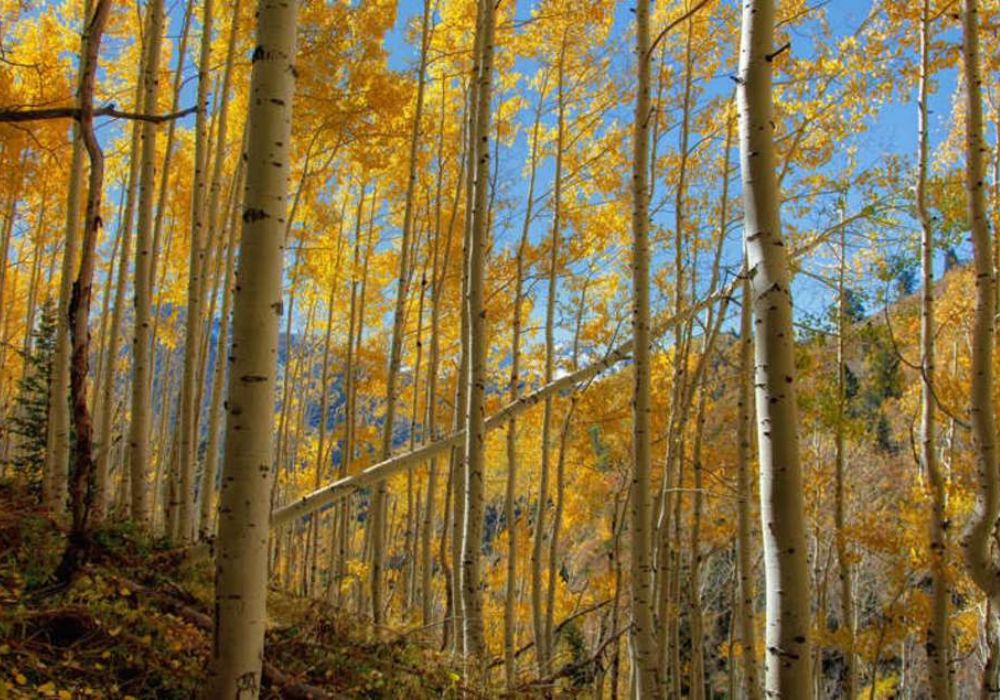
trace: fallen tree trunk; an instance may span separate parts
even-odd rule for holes
[[[438,456],[463,443],[465,436],[465,430],[457,430],[416,450],[397,455],[373,465],[357,474],[339,479],[292,502],[274,510],[271,517],[271,529],[277,528],[310,514],[348,495],[357,489],[392,476],[411,466]],[[484,428],[487,433],[505,426],[508,420],[517,416],[541,402],[547,397],[589,381],[605,370],[629,358],[634,344],[630,339],[610,351],[599,360],[520,397],[486,419]],[[715,293],[688,307],[680,314],[668,317],[655,324],[651,330],[651,339],[659,337],[675,324],[700,312],[712,304],[733,294],[740,280],[735,279]],[[872,213],[874,206],[868,206],[855,215],[847,218],[816,236],[793,252],[790,258],[794,260],[808,255],[832,235],[851,223]],[[194,547],[191,554],[196,557],[210,553],[207,548]]]

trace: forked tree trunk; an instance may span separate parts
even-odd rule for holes
[[[775,170],[772,82],[774,15],[774,0],[749,0],[744,4],[737,97],[739,114],[747,271],[751,281],[756,363],[755,378],[767,612],[765,671],[767,695],[785,700],[809,700],[813,693],[810,669],[812,653],[810,621],[810,591],[805,530],[796,400],[791,291],[787,255],[780,229],[779,194]]]
[[[241,246],[235,295],[225,455],[220,500],[216,577],[215,630],[210,681],[206,697],[255,698],[259,695],[266,614],[268,532],[274,456],[272,431],[279,321],[282,308],[282,263],[287,205],[297,14],[296,0],[261,0],[258,6],[256,47],[253,53]]]

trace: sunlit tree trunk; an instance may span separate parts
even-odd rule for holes
[[[207,442],[204,471],[201,488],[200,532],[202,537],[212,537],[215,532],[215,498],[219,453],[219,442],[221,431],[223,390],[226,378],[226,354],[228,350],[231,307],[234,290],[234,273],[239,225],[239,208],[237,204],[242,189],[244,168],[240,165],[233,187],[233,201],[230,206],[231,216],[227,232],[228,244],[226,248],[222,288],[223,301],[216,347],[216,357],[209,409]]]
[[[125,207],[119,223],[122,239],[120,246],[117,276],[109,326],[106,338],[104,364],[97,401],[98,427],[95,440],[97,446],[96,465],[98,482],[107,482],[110,471],[110,456],[115,408],[114,404],[115,370],[119,352],[129,260],[131,256],[132,229],[134,217],[140,163],[140,138],[143,127],[137,120],[132,126],[130,161],[125,194]],[[136,87],[135,102],[137,110],[141,104],[143,91],[143,67],[140,66]],[[99,489],[97,498],[102,498]],[[107,498],[107,485],[104,490]]]
[[[651,549],[651,439],[650,428],[651,396],[650,270],[648,193],[650,106],[650,55],[649,0],[637,0],[636,5],[636,43],[637,65],[636,107],[634,119],[632,177],[632,224],[633,240],[632,263],[632,315],[635,388],[633,399],[633,464],[631,506],[632,551],[631,555],[633,676],[637,696],[644,699],[661,697],[661,690],[657,672],[658,658],[652,612],[653,601]]]
[[[854,698],[858,689],[857,660],[855,649],[855,608],[853,588],[853,566],[846,528],[848,499],[845,444],[846,397],[846,335],[848,331],[846,312],[846,299],[845,276],[847,260],[846,237],[846,226],[840,226],[840,255],[837,287],[838,295],[837,318],[837,393],[835,423],[835,508],[834,517],[840,590],[841,623],[846,633],[846,661],[844,691],[848,697]]]
[[[469,328],[468,386],[466,412],[465,468],[466,483],[462,570],[464,648],[467,655],[485,660],[486,646],[482,613],[482,589],[481,558],[485,492],[485,393],[487,377],[486,315],[484,285],[485,262],[489,236],[488,208],[490,179],[490,158],[489,137],[491,132],[495,14],[496,8],[492,0],[480,0],[480,52],[476,96],[476,126],[473,132],[476,162],[474,206],[469,251],[469,281],[465,305]]]
[[[206,450],[205,464],[200,490],[201,497],[198,530],[202,537],[210,536],[213,531],[214,494],[217,469],[220,413],[221,386],[224,375],[224,362],[226,343],[222,336],[228,336],[228,326],[234,253],[236,242],[236,224],[234,219],[226,232],[224,223],[225,211],[220,215],[220,209],[224,164],[227,148],[229,95],[235,58],[241,0],[235,0],[233,5],[226,59],[219,102],[218,127],[216,137],[215,152],[206,220],[208,228],[206,241],[213,242],[219,231],[228,242],[222,285],[223,305],[219,328],[219,340],[215,357],[214,374],[208,420],[208,450],[212,449],[214,440],[215,453]],[[238,166],[231,185],[231,197],[235,200],[238,196],[242,168]],[[214,314],[210,314],[208,320],[208,331],[205,338],[207,346]],[[225,246],[224,241],[219,248],[220,257]],[[195,435],[197,440],[198,426],[196,422]]]
[[[344,217],[346,206],[346,199],[340,213],[337,237],[337,248],[336,259],[327,299],[327,316],[324,334],[321,364],[319,430],[314,467],[315,471],[314,485],[317,489],[327,475],[327,469],[330,464],[326,447],[327,425],[329,417],[330,371],[330,359],[336,296],[338,288],[343,242]],[[309,569],[307,584],[307,594],[311,594],[315,589],[319,558],[318,550],[320,513],[314,513],[310,520],[310,558],[308,563]]]
[[[515,648],[515,600],[517,557],[517,528],[515,512],[518,470],[516,418],[511,418],[507,423],[506,450],[508,471],[504,505],[505,520],[508,536],[508,549],[506,567],[506,584],[504,610],[504,664],[507,687],[509,691],[513,689],[516,681]],[[540,146],[540,128],[547,86],[543,84],[535,111],[534,123],[532,130],[528,185],[522,231],[516,254],[516,271],[514,287],[510,370],[508,389],[508,400],[516,401],[520,392],[520,356],[525,268],[525,258],[533,213],[537,170]],[[533,558],[532,568],[534,584],[535,562]]]
[[[63,257],[57,306],[57,318],[55,344],[51,373],[44,473],[44,503],[55,516],[60,517],[65,513],[67,503],[70,451],[70,367],[71,345],[68,315],[80,243],[80,218],[81,192],[83,188],[83,164],[84,148],[78,123],[74,122],[72,128],[72,151],[68,181]],[[91,2],[84,1],[83,30],[80,49],[81,63],[87,51],[87,25],[90,20]],[[10,221],[14,221],[12,211]]]
[[[921,459],[928,478],[932,499],[930,522],[932,569],[932,616],[926,643],[930,686],[935,700],[947,700],[951,697],[950,682],[950,650],[949,589],[947,581],[947,523],[945,478],[938,461],[934,409],[935,337],[934,322],[933,233],[926,192],[929,151],[928,118],[930,20],[929,15],[929,0],[922,0],[920,20],[920,52],[918,86],[918,151],[916,193],[916,208],[921,227],[921,261],[923,284],[921,299]]]
[[[743,273],[740,333],[740,353],[737,430],[738,468],[738,532],[739,608],[741,647],[743,664],[744,691],[749,700],[761,700],[761,691],[756,646],[755,594],[753,564],[753,532],[751,504],[753,497],[752,481],[751,430],[752,411],[751,404],[751,391],[753,360],[752,312],[751,308],[752,298],[749,276]]]
[[[401,366],[405,315],[410,273],[410,251],[414,212],[417,172],[427,59],[429,26],[430,20],[430,0],[424,0],[421,36],[421,53],[416,100],[411,128],[409,148],[409,169],[406,194],[395,303],[388,370],[386,382],[386,401],[381,450],[382,458],[387,459],[391,454],[398,395],[398,377]],[[373,621],[380,626],[383,620],[383,606],[382,573],[384,565],[387,494],[387,484],[383,481],[376,483],[372,506],[371,530],[372,542],[371,588]]]
[[[767,695],[788,700],[807,700],[812,697],[811,664],[810,594],[794,379],[795,375],[790,280],[787,256],[781,235],[773,137],[774,119],[771,84],[774,20],[774,0],[748,0],[744,5],[737,96],[739,113],[747,270],[751,282],[756,363],[755,377],[767,613],[765,669]]]
[[[150,437],[151,425],[151,390],[150,381],[154,356],[150,326],[153,282],[151,260],[153,203],[156,175],[155,171],[157,127],[154,123],[143,123],[140,137],[141,147],[134,280],[134,329],[132,355],[132,384],[131,421],[129,430],[131,503],[131,518],[142,525],[149,520],[149,504],[147,482],[147,472],[151,463]],[[146,51],[143,74],[143,95],[141,104],[147,113],[155,113],[163,30],[163,0],[152,0],[148,8]]]
[[[266,614],[268,532],[274,456],[272,431],[279,320],[281,309],[282,251],[284,247],[293,95],[297,2],[263,0],[258,4],[256,48],[252,58],[245,194],[243,209],[243,230],[235,296],[225,454],[220,498],[215,601],[216,621],[210,681],[206,697],[254,699],[259,695]]]
[[[702,386],[698,405],[692,461],[694,477],[693,482],[693,504],[692,521],[689,544],[690,549],[689,604],[689,621],[691,641],[691,649],[689,695],[693,700],[702,700],[705,696],[705,660],[704,649],[705,641],[703,611],[701,596],[701,528],[704,505],[703,482],[702,447],[704,435],[705,409],[705,388]]]
[[[542,418],[539,490],[536,506],[531,564],[532,589],[531,596],[536,655],[539,675],[544,678],[551,674],[550,661],[551,653],[546,632],[545,594],[543,584],[543,545],[547,529],[545,515],[548,507],[551,473],[553,396],[545,399]],[[566,42],[564,36],[559,53],[557,71],[557,129],[553,191],[553,220],[549,253],[545,322],[545,358],[543,381],[549,384],[553,379],[555,367],[555,310],[558,287],[558,262],[562,225],[561,216],[565,127],[565,62]]]
[[[983,136],[980,59],[979,52],[979,17],[977,0],[964,0],[963,25],[963,52],[966,101],[966,181],[968,217],[974,253],[974,268],[976,276],[976,310],[972,338],[970,410],[973,442],[981,487],[980,510],[974,518],[968,537],[966,553],[970,577],[994,604],[1000,596],[1000,571],[993,557],[992,548],[997,517],[1000,512],[1000,474],[998,470],[996,450],[996,424],[992,397],[993,389],[992,351],[994,343],[995,303],[992,243],[987,216],[985,193],[984,155],[987,149]]]
[[[90,166],[79,271],[73,284],[68,313],[71,340],[70,391],[72,400],[75,447],[68,486],[72,517],[72,523],[64,555],[54,574],[56,581],[69,582],[86,559],[89,548],[89,526],[94,494],[94,468],[91,418],[87,400],[90,337],[89,316],[99,230],[102,225],[100,213],[103,192],[104,156],[96,137],[94,126],[94,92],[101,41],[110,11],[110,0],[98,0],[91,18],[88,3],[85,11],[84,50],[81,55],[79,100],[80,106],[79,134],[88,156]]]
[[[191,211],[190,253],[188,283],[185,352],[179,416],[180,426],[179,458],[180,524],[179,540],[183,543],[191,542],[196,535],[197,523],[195,472],[197,445],[196,397],[195,392],[200,366],[201,332],[203,308],[202,287],[203,259],[205,255],[206,235],[209,228],[206,224],[207,207],[205,201],[209,183],[208,163],[209,137],[208,93],[210,80],[211,46],[213,23],[213,0],[204,0],[202,14],[202,33],[198,73],[197,104],[192,206]]]

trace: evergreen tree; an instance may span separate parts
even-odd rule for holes
[[[37,327],[32,333],[32,340],[23,356],[26,367],[18,386],[18,391],[10,423],[10,433],[16,441],[10,461],[20,479],[27,483],[33,493],[41,494],[48,425],[48,401],[56,336],[55,307],[51,300],[46,300],[42,307]]]

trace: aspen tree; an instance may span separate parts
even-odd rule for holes
[[[537,170],[539,155],[541,118],[545,100],[548,75],[546,71],[535,110],[531,141],[528,185],[525,211],[520,239],[516,254],[516,267],[513,302],[514,306],[512,325],[510,376],[508,387],[508,399],[512,402],[517,401],[520,391],[520,363],[525,264],[531,220],[533,215]],[[507,573],[504,612],[504,658],[505,676],[508,690],[512,690],[515,683],[515,619],[514,614],[517,553],[517,529],[515,519],[515,504],[518,468],[517,445],[517,418],[511,418],[507,423],[506,450],[508,472],[504,506],[505,519],[508,533]],[[534,583],[535,568],[533,560],[532,574]],[[533,612],[537,611],[533,604]]]
[[[80,242],[80,202],[83,185],[83,161],[84,151],[79,124],[74,121],[72,128],[72,148],[66,209],[65,238],[56,317],[62,321],[56,324],[56,335],[50,387],[44,474],[44,501],[48,509],[59,518],[65,513],[68,490],[70,450],[70,364],[71,346],[68,313]],[[87,24],[90,20],[91,2],[87,0],[84,4],[83,29],[80,50],[81,61],[87,50]],[[12,224],[13,212],[7,221]]]
[[[442,242],[442,210],[443,204],[445,124],[448,81],[441,77],[441,97],[437,159],[438,169],[435,198],[434,238],[431,269],[431,292],[430,343],[428,362],[428,374],[426,391],[424,443],[438,439],[437,417],[438,409],[438,376],[440,365],[440,327],[442,292],[452,241],[454,219],[454,207],[446,239]],[[420,535],[420,593],[422,622],[425,627],[432,625],[433,611],[433,592],[432,588],[433,570],[432,546],[438,474],[438,463],[435,457],[428,462],[427,490],[426,501],[423,512],[423,524]],[[442,244],[444,248],[444,258],[441,262]]]
[[[255,698],[259,695],[266,614],[268,527],[273,472],[272,417],[274,398],[279,319],[281,311],[281,264],[286,222],[295,52],[297,3],[261,0],[258,6],[257,39],[252,61],[242,236],[235,294],[225,455],[220,496],[218,550],[216,565],[216,623],[208,697]]]
[[[89,353],[89,316],[98,236],[102,223],[100,214],[103,190],[104,156],[96,137],[94,126],[94,96],[97,66],[102,38],[110,11],[110,0],[98,0],[92,16],[86,15],[84,50],[81,57],[79,98],[80,102],[79,133],[88,156],[90,166],[79,271],[74,282],[68,312],[72,346],[70,384],[76,445],[69,481],[72,521],[66,550],[54,576],[59,582],[69,582],[87,556],[89,519],[93,501],[94,467],[92,444],[92,425],[87,399],[87,389]]]
[[[837,283],[837,364],[835,435],[835,508],[834,517],[836,536],[838,567],[838,578],[840,586],[841,624],[847,634],[847,643],[844,691],[848,697],[855,697],[858,683],[855,644],[856,629],[853,584],[853,569],[846,529],[847,509],[847,484],[845,444],[846,395],[846,338],[848,331],[846,311],[847,291],[845,287],[845,276],[847,261],[846,226],[840,226],[840,250]]]
[[[545,400],[543,407],[539,491],[537,498],[531,566],[532,586],[531,591],[532,613],[535,636],[536,655],[539,675],[543,677],[550,675],[550,651],[546,631],[545,609],[543,601],[543,545],[545,537],[545,515],[549,499],[553,397],[549,396]],[[555,365],[555,305],[558,286],[558,261],[562,223],[561,215],[565,126],[565,70],[566,38],[564,33],[560,47],[557,69],[557,129],[553,191],[553,218],[549,258],[545,322],[545,359],[543,381],[547,384],[553,380]]]
[[[740,322],[740,351],[737,428],[738,530],[739,605],[738,609],[743,670],[744,691],[749,700],[761,700],[761,689],[756,647],[755,592],[754,586],[751,503],[753,496],[752,488],[751,425],[752,418],[751,391],[753,363],[752,298],[749,276],[744,269],[742,276],[742,296]]]
[[[344,378],[345,385],[344,392],[345,399],[344,410],[344,435],[340,448],[341,455],[339,473],[341,477],[349,474],[355,451],[354,438],[356,402],[356,336],[360,341],[358,299],[358,295],[362,221],[364,209],[366,182],[362,181],[359,190],[358,201],[355,217],[353,263],[351,267],[351,290]],[[333,535],[335,546],[331,548],[331,558],[336,550],[330,593],[339,602],[341,585],[346,572],[347,542],[348,534],[347,504],[340,504],[337,513],[337,524]],[[365,260],[367,266],[367,252]]]
[[[390,353],[386,387],[386,401],[381,450],[383,460],[391,456],[398,390],[398,376],[401,364],[406,301],[410,271],[410,250],[414,213],[415,190],[417,179],[417,165],[426,77],[430,15],[430,0],[424,0],[421,29],[421,51],[418,75],[417,92],[409,144],[409,169],[404,208],[404,215]],[[372,612],[375,625],[381,625],[383,617],[382,572],[384,563],[385,512],[387,497],[387,484],[379,481],[375,486],[375,494],[373,498],[371,526],[373,550],[371,572]]]
[[[637,697],[645,699],[661,697],[660,682],[657,676],[657,653],[652,611],[653,604],[651,548],[651,439],[650,428],[651,396],[650,272],[648,195],[649,151],[649,133],[651,113],[649,0],[639,0],[636,4],[636,57],[637,67],[636,104],[633,128],[632,196],[632,322],[634,353],[633,437],[633,468],[630,504],[632,537],[631,567],[632,585],[632,633],[634,683]]]
[[[149,518],[147,471],[151,462],[150,442],[151,420],[151,389],[150,382],[153,358],[153,347],[150,323],[153,284],[151,227],[153,214],[157,128],[155,124],[147,122],[142,125],[141,136],[139,190],[137,218],[134,294],[134,330],[132,354],[132,381],[131,420],[129,431],[131,504],[131,518],[144,526]],[[155,113],[163,30],[163,0],[151,0],[147,10],[146,56],[144,62],[142,107],[148,113]]]
[[[209,408],[209,424],[208,447],[202,479],[199,530],[202,537],[209,536],[213,529],[214,499],[215,479],[218,455],[218,442],[221,399],[221,383],[224,376],[224,358],[227,343],[223,336],[227,335],[231,293],[236,224],[234,219],[225,235],[229,242],[226,252],[225,271],[222,284],[223,304],[217,348],[211,402]],[[227,150],[228,118],[229,97],[236,50],[241,0],[236,0],[233,4],[226,59],[219,101],[218,127],[210,190],[207,220],[208,230],[207,240],[214,240],[216,231],[224,229],[225,225],[219,213],[225,156]],[[232,199],[236,198],[239,191],[242,170],[240,165],[231,185]],[[237,208],[233,204],[229,206],[234,212]],[[214,439],[215,454],[211,451]],[[214,419],[215,423],[214,430],[211,424]],[[206,333],[206,343],[210,334]],[[209,323],[213,320],[210,314]]]
[[[336,292],[338,287],[340,266],[343,242],[343,230],[346,206],[346,198],[340,212],[337,236],[337,251],[333,277],[330,281],[327,302],[327,314],[322,351],[320,389],[321,393],[319,419],[319,431],[315,462],[315,484],[317,488],[321,483],[329,462],[326,449],[326,438],[329,408],[330,355],[334,317]],[[310,524],[311,560],[308,580],[310,589],[314,586],[317,573],[319,556],[317,550],[318,546],[319,514],[317,513],[312,516]]]
[[[195,476],[198,430],[195,388],[199,374],[203,301],[201,292],[203,260],[205,256],[206,235],[211,228],[205,218],[208,213],[205,200],[209,184],[208,161],[209,140],[208,127],[208,93],[210,77],[211,45],[213,26],[213,0],[204,0],[202,15],[202,32],[198,72],[197,102],[193,188],[191,211],[190,254],[188,281],[186,331],[184,366],[179,412],[180,430],[179,455],[180,522],[180,542],[187,543],[196,538],[197,518]]]
[[[96,466],[98,482],[107,481],[110,470],[110,452],[111,448],[114,410],[115,365],[119,350],[129,260],[131,255],[132,230],[134,217],[140,164],[140,145],[143,126],[137,121],[132,124],[131,152],[125,197],[125,208],[120,220],[122,235],[114,297],[106,342],[104,366],[97,406],[97,412],[99,417],[96,438],[97,447]],[[135,103],[137,107],[141,104],[143,91],[143,66],[140,65],[136,83]],[[106,489],[103,495],[99,487],[97,499],[106,498]]]
[[[973,581],[995,604],[1000,594],[1000,572],[992,554],[993,536],[1000,507],[1000,475],[998,471],[996,448],[996,423],[992,397],[993,385],[992,355],[994,342],[995,286],[996,282],[985,195],[984,155],[986,148],[983,134],[980,60],[979,51],[979,9],[977,0],[963,0],[963,40],[964,82],[966,97],[966,122],[965,139],[967,210],[974,253],[974,267],[976,279],[976,302],[972,339],[970,412],[973,444],[980,483],[980,512],[975,516],[968,535],[966,552],[969,574]]]
[[[950,594],[947,576],[948,546],[947,485],[937,455],[934,397],[935,354],[934,293],[933,257],[934,241],[931,219],[927,204],[927,176],[929,157],[928,108],[929,83],[929,44],[931,40],[930,0],[921,2],[919,34],[920,48],[917,103],[918,121],[918,140],[916,194],[916,210],[921,229],[921,260],[922,278],[921,311],[921,444],[920,457],[927,475],[932,497],[932,510],[930,518],[932,585],[932,619],[926,644],[930,685],[935,700],[949,700],[952,696],[951,687],[949,598]]]
[[[241,160],[232,186],[229,221],[226,233],[227,241],[222,289],[223,301],[216,347],[216,357],[209,409],[207,442],[204,473],[202,479],[200,533],[203,538],[212,537],[215,532],[215,497],[222,415],[222,398],[227,365],[225,358],[228,350],[231,308],[234,291],[234,275],[240,212],[238,202],[244,179],[244,167]],[[241,145],[245,149],[245,139]]]
[[[792,306],[788,261],[780,230],[779,195],[775,170],[772,87],[774,0],[746,0],[743,10],[737,97],[739,115],[744,211],[744,232],[754,314],[755,378],[767,610],[765,669],[767,695],[784,699],[807,700],[812,697],[809,582],[801,479],[793,349]]]
[[[474,146],[476,165],[473,216],[468,254],[469,282],[464,306],[469,328],[468,388],[466,410],[465,467],[465,521],[463,530],[462,589],[464,648],[467,655],[483,659],[486,652],[482,614],[481,557],[485,491],[485,406],[486,362],[487,356],[484,272],[489,233],[488,218],[490,159],[489,136],[491,131],[495,16],[496,8],[492,0],[480,0],[480,7],[478,72],[476,84],[476,122],[471,141]]]

